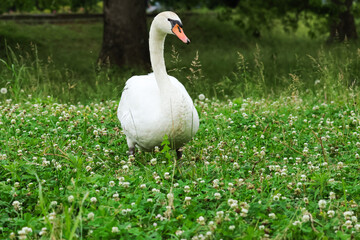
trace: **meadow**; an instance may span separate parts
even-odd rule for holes
[[[122,132],[116,114],[117,106],[126,78],[142,70],[100,68],[95,62],[101,42],[101,24],[46,25],[26,26],[3,22],[0,28],[1,35],[8,36],[1,61],[0,78],[0,238],[7,239],[199,239],[360,239],[359,209],[360,195],[359,161],[360,157],[360,122],[358,81],[359,77],[360,51],[357,43],[325,44],[323,39],[313,40],[300,32],[290,35],[275,29],[273,33],[261,39],[246,38],[233,24],[219,23],[214,16],[204,16],[195,21],[193,16],[184,20],[184,28],[193,43],[186,47],[169,38],[166,43],[168,72],[181,80],[193,97],[200,116],[200,128],[195,138],[183,148],[184,158],[177,160],[165,137],[161,147],[151,153],[137,152],[133,158],[128,156],[125,136]]]

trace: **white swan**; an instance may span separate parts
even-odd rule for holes
[[[150,57],[152,68],[154,73],[148,75],[134,76],[127,81],[121,97],[117,113],[119,119],[124,132],[126,136],[129,149],[129,154],[134,154],[135,146],[145,151],[150,151],[156,146],[160,146],[166,134],[168,136],[172,148],[177,150],[177,155],[179,159],[181,155],[179,148],[192,139],[199,127],[199,117],[192,100],[183,85],[175,78],[167,74],[163,55],[165,38],[167,34],[174,34],[185,43],[189,43],[190,41],[183,32],[181,20],[175,13],[167,11],[159,14],[155,17],[151,25],[149,40]]]

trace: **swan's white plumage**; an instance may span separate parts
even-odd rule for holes
[[[174,143],[174,148],[178,148],[192,138],[195,134],[199,127],[199,123],[198,114],[189,95],[183,85],[175,78],[170,76],[170,80],[176,89],[168,100],[169,102],[164,103],[160,95],[160,91],[157,85],[154,74],[139,76],[134,76],[128,80],[124,89],[118,109],[118,117],[124,132],[129,140],[139,146],[140,149],[148,151],[161,144],[165,135],[168,135]]]
[[[192,100],[184,87],[176,78],[167,75],[163,58],[163,46],[166,34],[169,33],[167,22],[170,17],[176,20],[180,20],[177,15],[171,12],[165,12],[159,14],[154,20],[150,32],[150,52],[152,65],[154,72],[148,75],[136,76],[131,77],[126,83],[119,105],[117,114],[124,132],[126,135],[129,148],[136,146],[143,150],[148,151],[152,150],[156,146],[160,146],[166,134],[169,138],[173,148],[177,149],[190,140],[195,134],[199,127],[199,117]]]

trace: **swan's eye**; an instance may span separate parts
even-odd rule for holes
[[[179,25],[181,29],[183,27],[181,22],[177,20],[175,20],[168,18],[168,21],[171,23],[172,27],[176,27],[174,26]]]
[[[181,33],[182,32],[180,26],[178,26],[179,33]]]

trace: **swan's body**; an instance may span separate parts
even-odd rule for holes
[[[166,35],[175,32],[178,37],[185,43],[190,43],[181,28],[181,21],[175,13],[169,12],[164,12],[159,14],[154,19],[150,31],[150,37],[149,41],[151,62],[154,73],[148,75],[136,76],[131,77],[126,83],[119,105],[117,114],[124,132],[127,138],[127,143],[129,147],[129,153],[133,155],[135,146],[138,146],[141,150],[150,151],[156,146],[160,146],[166,134],[169,138],[172,148],[177,150],[187,142],[191,140],[199,128],[199,119],[198,114],[189,95],[183,85],[175,78],[167,75],[163,54],[164,43]]]

